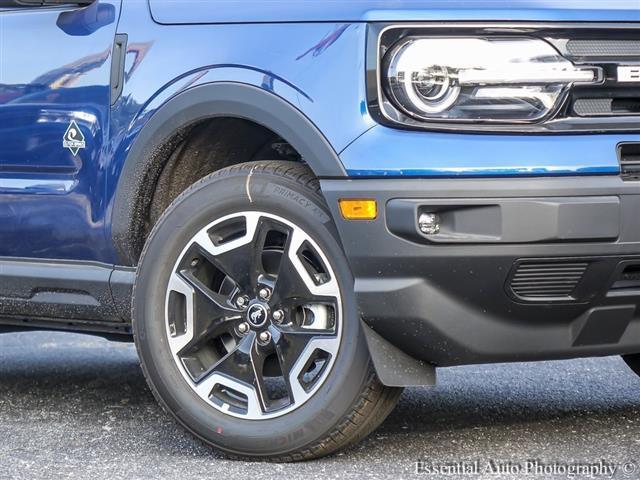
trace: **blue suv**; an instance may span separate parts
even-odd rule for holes
[[[640,9],[637,1],[517,1],[367,0],[332,2],[308,0],[0,0],[0,331],[38,329],[86,332],[136,343],[144,372],[154,395],[179,424],[205,442],[232,455],[288,461],[324,456],[363,438],[385,419],[405,386],[435,384],[435,368],[465,364],[622,355],[640,373]]]

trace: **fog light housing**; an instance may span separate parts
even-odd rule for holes
[[[418,220],[418,225],[420,230],[423,234],[430,235],[434,235],[440,233],[440,216],[436,213],[420,213]]]

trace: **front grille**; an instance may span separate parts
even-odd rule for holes
[[[640,181],[640,143],[628,143],[620,145],[619,150],[621,173],[622,179],[626,181]]]
[[[611,115],[613,110],[613,99],[596,99],[591,98],[587,99],[577,99],[574,103],[574,112],[579,116],[588,116]]]
[[[600,127],[602,131],[619,129],[624,130],[637,130],[640,113],[640,78],[636,78],[635,70],[640,64],[640,31],[637,29],[585,30],[559,34],[551,33],[547,38],[562,54],[576,64],[600,66],[603,73],[602,83],[598,85],[574,85],[564,109],[559,112],[558,118],[572,119],[572,125],[577,126],[579,122],[585,122],[594,127]],[[575,35],[580,38],[566,38]]]
[[[640,40],[621,40],[593,39],[574,39],[568,41],[566,45],[568,56],[575,58],[578,57],[614,58],[621,57],[636,57],[640,56]]]
[[[592,98],[576,99],[573,106],[575,114],[582,117],[609,116],[620,115],[624,116],[629,115],[640,115],[640,95],[636,98]]]
[[[522,262],[517,268],[510,281],[510,288],[517,297],[527,300],[539,300],[543,299],[558,300],[572,300],[572,294],[583,277],[588,266],[588,262]]]

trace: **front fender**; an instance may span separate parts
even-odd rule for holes
[[[160,106],[146,122],[138,134],[129,151],[117,184],[112,217],[112,236],[121,265],[134,265],[137,260],[139,229],[136,217],[139,199],[145,195],[145,182],[159,152],[182,130],[205,119],[224,116],[246,119],[264,126],[288,141],[302,156],[318,177],[344,177],[346,173],[335,151],[324,136],[313,123],[294,106],[280,97],[267,91],[249,84],[230,82],[215,82],[196,86],[175,95]]]

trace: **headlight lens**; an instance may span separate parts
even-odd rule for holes
[[[384,65],[387,73],[387,91],[395,105],[406,114],[422,120],[437,121],[536,122],[548,116],[561,102],[565,92],[574,83],[590,84],[601,81],[601,73],[598,67],[578,67],[560,55],[549,43],[537,38],[516,38],[496,37],[479,38],[407,37],[385,55]]]

